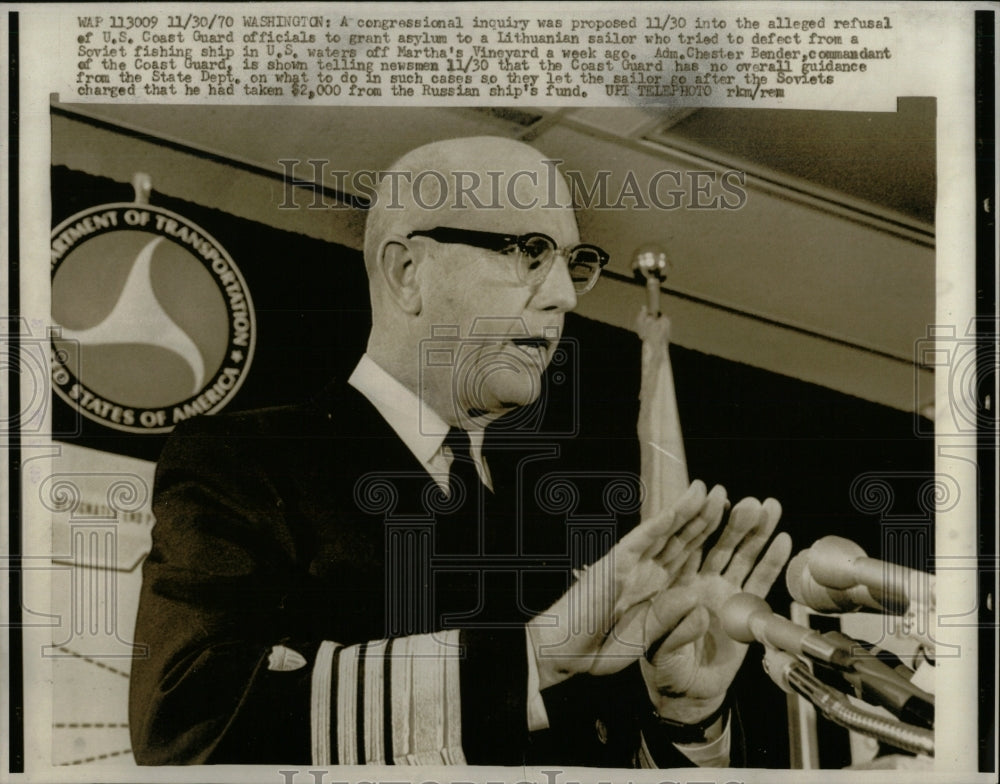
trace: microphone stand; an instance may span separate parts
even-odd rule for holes
[[[839,674],[853,687],[856,696],[870,703],[878,704],[886,708],[903,721],[932,729],[934,725],[934,696],[913,685],[910,680],[882,661],[874,653],[854,657],[849,669],[839,670]],[[828,632],[823,636],[847,648],[862,647],[859,642],[838,632]]]
[[[917,754],[934,757],[934,735],[932,730],[881,716],[853,705],[844,694],[821,682],[802,661],[782,651],[768,647],[764,659],[764,670],[784,691],[794,691],[807,699],[830,720],[848,729],[874,738],[897,748]]]

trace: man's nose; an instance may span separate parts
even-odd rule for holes
[[[558,256],[553,262],[546,276],[532,298],[531,305],[537,309],[564,312],[573,310],[577,303],[577,297],[564,255],[558,252]]]

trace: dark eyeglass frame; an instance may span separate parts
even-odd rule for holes
[[[610,258],[609,254],[598,246],[584,243],[565,249],[559,247],[554,239],[542,232],[534,232],[521,235],[514,235],[494,232],[439,226],[426,230],[416,230],[407,234],[407,239],[415,237],[425,237],[444,244],[462,244],[481,248],[495,252],[501,252],[517,248],[519,252],[525,256],[530,257],[529,244],[533,239],[544,239],[552,248],[551,254],[562,253],[566,259],[568,267],[572,265],[574,256],[581,250],[596,252],[598,263],[598,271],[580,288],[574,285],[577,294],[584,294],[593,287],[600,276],[600,272],[607,264]]]

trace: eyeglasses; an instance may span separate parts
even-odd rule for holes
[[[580,244],[567,249],[559,248],[552,238],[542,233],[532,233],[517,235],[444,227],[436,227],[428,230],[412,231],[406,238],[426,237],[440,243],[469,245],[508,255],[516,253],[518,274],[523,282],[533,287],[539,287],[547,276],[556,257],[561,254],[565,257],[571,280],[577,294],[585,294],[595,285],[602,269],[609,261],[609,255],[599,247],[587,244]]]

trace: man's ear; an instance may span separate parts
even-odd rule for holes
[[[417,272],[418,263],[408,243],[402,237],[387,237],[380,246],[378,253],[378,266],[387,290],[392,298],[403,311],[411,315],[419,315],[422,307],[422,300]]]

